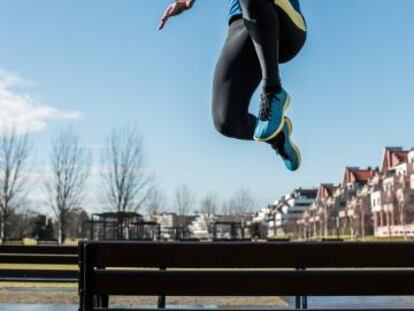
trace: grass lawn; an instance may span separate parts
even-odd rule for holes
[[[78,283],[63,283],[55,282],[57,283],[49,282],[0,282],[0,290],[6,288],[24,288],[28,289],[49,288],[54,288],[59,289],[59,288],[63,289],[64,288],[77,289],[78,287]]]
[[[15,264],[1,263],[0,265],[0,269],[19,270],[19,269],[24,270],[78,270],[78,266],[76,265],[61,265],[41,264]]]

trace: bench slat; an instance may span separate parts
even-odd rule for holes
[[[0,279],[13,278],[51,278],[77,279],[79,272],[75,270],[41,270],[21,269],[23,270],[17,269],[10,270],[8,269],[0,269]]]
[[[408,242],[394,243],[362,242],[278,242],[256,243],[193,243],[187,242],[173,243],[129,242],[100,242],[86,243],[85,252],[92,255],[89,259],[92,266],[143,267],[210,268],[251,268],[316,267],[368,267],[375,268],[398,267],[412,267],[414,260],[414,242]]]
[[[97,270],[91,275],[93,287],[88,288],[97,294],[130,295],[202,296],[245,296],[302,295],[331,296],[338,295],[342,296],[365,295],[414,295],[414,271],[367,270],[339,271],[216,271],[139,271]],[[398,284],[398,286],[390,286],[390,284]]]
[[[5,278],[0,278],[0,281],[5,282],[29,282],[34,283],[38,282],[57,283],[77,283],[79,279],[75,278],[49,278],[37,277],[39,278],[33,277],[27,278],[11,277],[7,277]]]
[[[70,265],[78,265],[78,256],[72,255],[39,255],[5,254],[0,254],[0,263],[4,263],[31,264],[47,264]]]
[[[46,245],[40,246],[33,246],[13,245],[0,245],[0,254],[10,253],[19,254],[17,253],[32,254],[68,254],[77,255],[78,251],[78,246],[50,246]]]

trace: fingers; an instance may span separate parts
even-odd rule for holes
[[[160,21],[160,23],[158,29],[161,30],[163,29],[169,18],[170,17],[173,15],[175,5],[173,4],[168,7],[167,8],[164,13]]]
[[[158,25],[158,30],[162,30],[164,27],[166,23],[167,19],[163,20],[163,18],[160,22],[159,27]]]

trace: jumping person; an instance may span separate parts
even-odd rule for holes
[[[307,30],[305,20],[300,10],[299,0],[228,0],[230,4],[229,31],[216,68],[214,78],[212,111],[215,128],[225,136],[245,140],[254,140],[268,143],[281,157],[289,170],[294,171],[299,168],[301,160],[300,152],[297,146],[291,141],[292,123],[285,113],[290,104],[290,96],[282,87],[279,72],[279,64],[288,62],[296,56],[305,43]],[[193,7],[195,0],[178,0],[168,6],[161,20],[159,29],[163,28],[170,17],[177,15]],[[262,81],[263,86],[260,109],[258,117],[247,112],[252,96]]]

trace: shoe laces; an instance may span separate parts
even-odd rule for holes
[[[273,100],[272,102],[273,97],[274,98],[278,101],[280,100],[277,94],[272,92],[267,92],[269,93],[263,93],[261,96],[261,102],[259,114],[259,119],[262,121],[267,121],[271,117]]]

